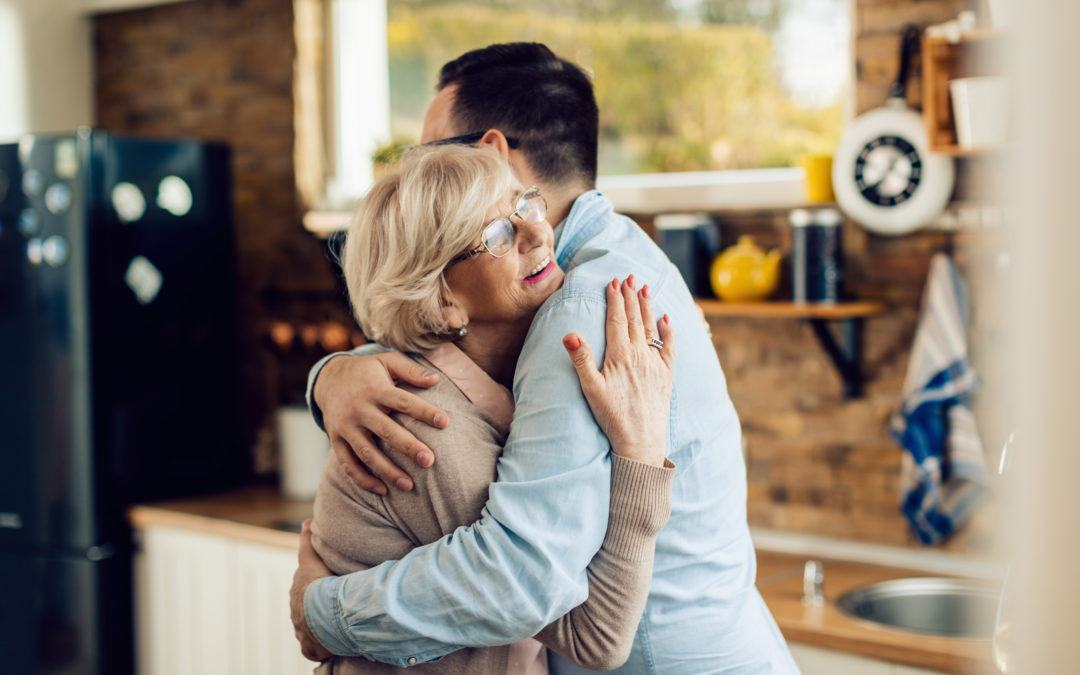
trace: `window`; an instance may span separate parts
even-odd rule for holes
[[[842,132],[851,78],[850,0],[550,0],[542,3],[531,0],[385,0],[385,55],[385,64],[368,59],[389,72],[389,120],[379,145],[412,144],[418,140],[424,114],[442,64],[464,52],[496,42],[537,41],[582,66],[593,76],[600,112],[600,183],[615,188],[639,187],[733,185],[740,194],[757,179],[711,174],[739,170],[794,167],[800,154],[832,152]],[[759,173],[766,193],[781,184],[798,193],[799,170]],[[348,3],[381,4],[383,0],[332,0],[335,7]],[[687,171],[686,176],[651,179],[646,175]],[[358,35],[359,30],[343,31],[339,24],[336,33]]]
[[[582,65],[593,75],[601,116],[600,173],[604,175],[742,169],[794,166],[797,156],[809,152],[831,152],[841,134],[849,66],[849,0],[639,0],[635,2],[576,0],[499,0],[487,3],[439,0],[388,0],[387,24],[391,104],[391,133],[397,137],[416,140],[440,65],[464,52],[496,42],[519,40],[544,42],[561,56]]]

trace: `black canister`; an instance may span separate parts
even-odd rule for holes
[[[834,209],[800,209],[791,212],[789,219],[792,226],[792,268],[793,298],[796,302],[829,303],[841,300],[843,279],[842,218],[839,212]]]
[[[706,214],[693,213],[691,214],[661,214],[656,216],[654,223],[659,245],[679,270],[692,294],[698,297],[708,297],[712,295],[709,277],[709,268],[713,258],[720,251],[720,234],[718,225]]]

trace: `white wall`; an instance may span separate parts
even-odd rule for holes
[[[92,54],[89,19],[85,16],[85,0],[0,0],[0,139],[9,139],[18,134],[68,130],[93,122]]]

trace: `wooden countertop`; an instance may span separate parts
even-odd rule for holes
[[[261,544],[297,550],[300,522],[313,515],[313,500],[288,500],[273,488],[255,487],[214,495],[134,506],[128,511],[128,519],[134,528],[167,527],[183,529]]]
[[[790,641],[918,667],[952,673],[977,674],[992,673],[990,641],[914,634],[851,618],[836,608],[835,601],[846,592],[865,585],[896,578],[935,576],[922,572],[857,562],[823,559],[825,604],[817,607],[803,606],[802,601],[802,568],[809,557],[758,551],[758,588],[786,639]]]
[[[786,639],[790,641],[923,668],[953,673],[977,674],[992,672],[989,641],[917,635],[853,619],[836,609],[834,602],[844,593],[860,586],[890,579],[928,575],[910,570],[848,561],[824,560],[826,605],[819,607],[807,607],[802,604],[802,569],[807,557],[764,551],[758,551],[758,588]],[[171,527],[227,537],[259,544],[295,549],[298,541],[299,522],[312,515],[312,501],[286,499],[272,488],[247,488],[223,494],[136,506],[129,511],[129,520],[136,529],[151,527]]]

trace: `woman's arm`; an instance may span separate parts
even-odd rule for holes
[[[607,345],[603,370],[598,372],[587,342],[571,333],[564,341],[579,375],[589,405],[613,448],[609,522],[603,545],[588,566],[589,599],[542,630],[536,639],[585,668],[609,671],[626,661],[646,602],[652,574],[655,539],[670,515],[671,488],[675,473],[674,465],[665,456],[674,359],[674,334],[667,321],[656,322],[647,287],[635,293],[632,276],[620,286],[608,284]],[[653,338],[662,342],[662,348],[649,343]]]
[[[596,670],[610,670],[623,664],[628,657],[641,616],[644,610],[652,575],[655,538],[666,522],[670,511],[670,495],[675,471],[674,466],[655,467],[614,455],[612,461],[611,503],[607,532],[602,546],[587,568],[589,595],[586,601],[543,629],[536,637],[542,643],[583,667]]]

